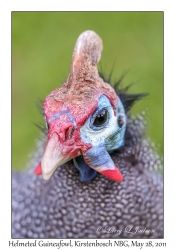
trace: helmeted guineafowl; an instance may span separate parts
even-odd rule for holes
[[[163,185],[162,176],[157,170],[162,166],[158,155],[151,148],[147,140],[143,140],[144,126],[144,119],[143,114],[133,118],[129,116],[129,111],[134,102],[142,98],[145,94],[128,94],[125,87],[122,91],[120,80],[112,87],[97,70],[97,64],[100,59],[102,48],[102,42],[99,36],[94,31],[85,31],[79,36],[74,49],[69,77],[62,87],[56,89],[47,96],[43,103],[43,113],[46,124],[46,138],[44,142],[38,142],[38,150],[31,161],[28,171],[20,173],[13,173],[12,180],[12,238],[163,238]]]

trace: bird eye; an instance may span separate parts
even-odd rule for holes
[[[98,114],[97,114],[95,119],[93,123],[94,126],[99,127],[105,124],[108,119],[108,113],[106,109],[101,110]]]

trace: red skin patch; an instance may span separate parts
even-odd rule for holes
[[[122,182],[123,181],[123,177],[118,168],[117,169],[116,165],[114,170],[105,170],[101,172],[100,173],[109,178],[113,180],[118,182]]]
[[[35,169],[34,172],[36,175],[41,175],[42,173],[41,162],[40,162]]]

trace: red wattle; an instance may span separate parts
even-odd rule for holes
[[[115,169],[113,170],[105,170],[100,172],[100,173],[113,180],[118,182],[122,182],[123,181],[123,177],[121,173],[117,167],[115,165]]]
[[[40,162],[35,169],[34,172],[36,175],[41,175],[42,173],[41,162]]]

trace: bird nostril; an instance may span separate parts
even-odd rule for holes
[[[74,131],[74,127],[70,126],[72,127],[67,128],[65,131],[65,141],[70,140],[72,138]]]
[[[65,131],[65,141],[69,139],[70,135],[70,128],[67,128]]]
[[[73,129],[75,128],[71,126],[69,127],[68,127],[62,131],[58,133],[59,138],[60,142],[64,143],[66,141],[71,140],[72,137],[75,129]]]

